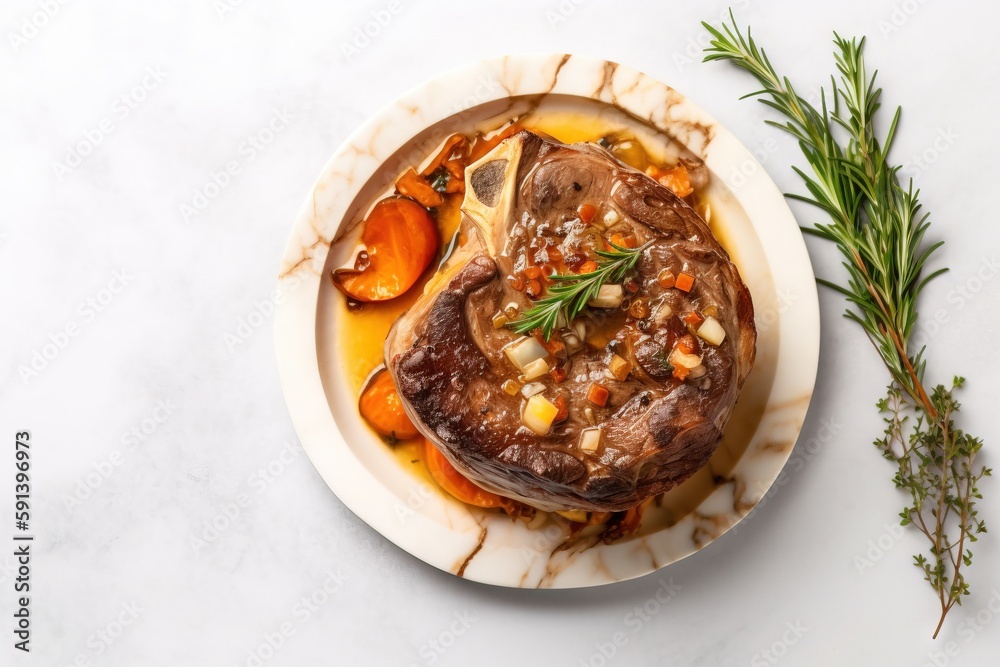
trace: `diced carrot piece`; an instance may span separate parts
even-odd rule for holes
[[[610,240],[612,244],[624,248],[635,248],[635,238],[631,235],[626,236],[619,233],[614,233]]]
[[[517,291],[521,291],[525,289],[526,285],[526,279],[522,271],[518,273],[508,277],[508,281],[511,287],[512,288]]]
[[[562,368],[557,367],[551,370],[550,374],[554,382],[560,383],[566,380],[567,376],[567,372]]]
[[[537,266],[530,266],[524,269],[524,273],[525,277],[530,280],[534,279],[538,279],[542,274],[541,269]]]
[[[685,315],[683,319],[685,323],[693,326],[697,326],[705,320],[697,311],[691,311]]]
[[[597,270],[598,264],[592,260],[588,260],[580,265],[578,273],[582,274],[591,273]]]
[[[420,434],[406,413],[391,376],[387,371],[381,371],[365,388],[359,400],[359,411],[363,418],[380,434],[386,437],[401,440],[413,439]]]
[[[553,338],[548,341],[542,340],[540,341],[547,350],[553,357],[560,358],[565,358],[566,354],[566,346],[564,342],[556,338]]]
[[[593,220],[596,215],[597,210],[595,206],[591,204],[583,204],[578,209],[578,213],[582,222],[589,223]]]
[[[568,406],[566,398],[562,394],[558,394],[553,401],[553,404],[557,407],[558,411],[552,423],[557,423],[563,421],[568,418]]]
[[[676,287],[685,292],[689,292],[693,286],[695,278],[691,275],[686,273],[680,273],[676,279]]]
[[[431,187],[431,186],[425,179],[418,175],[414,169],[410,168],[396,181],[396,190],[398,194],[412,198],[426,208],[432,208],[440,205],[444,203],[444,199],[442,195]]]
[[[676,283],[676,279],[674,273],[668,269],[662,269],[657,276],[657,280],[661,287],[665,289],[669,289],[674,287]]]
[[[681,365],[676,365],[678,366],[674,366],[673,372],[673,376],[678,379],[683,381],[687,377],[691,370]]]
[[[445,165],[454,180],[456,173],[446,166],[446,161],[450,160],[457,154],[465,156],[469,151],[470,147],[468,138],[461,134],[454,134],[446,141],[441,150],[422,172],[420,175],[426,178],[432,175],[440,166]]]
[[[413,200],[402,197],[389,197],[378,202],[365,222],[361,240],[366,250],[366,264],[334,271],[332,276],[334,285],[352,299],[363,302],[382,301],[398,297],[410,289],[428,267],[439,250],[439,234],[436,224],[425,208]]]
[[[635,280],[631,280],[626,283],[624,287],[628,291],[633,294],[639,291],[640,286]]]
[[[603,407],[606,405],[609,397],[609,391],[600,384],[594,383],[589,388],[587,394],[587,399],[596,405]]]
[[[697,342],[691,334],[686,334],[678,340],[676,345],[680,352],[687,354],[693,354],[697,352],[698,348]]]
[[[533,279],[528,279],[526,286],[526,292],[529,296],[534,297],[539,297],[542,293],[542,288],[541,284],[539,280]]]
[[[540,266],[541,272],[543,278],[547,278],[553,275],[556,271],[554,267],[550,264],[547,263]]]

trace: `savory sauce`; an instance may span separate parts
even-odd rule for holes
[[[384,364],[384,343],[392,325],[421,295],[425,286],[437,271],[440,259],[456,239],[462,220],[461,206],[463,194],[446,195],[445,205],[438,207],[436,216],[441,237],[441,252],[418,282],[404,295],[388,301],[349,305],[342,294],[336,293],[338,313],[335,319],[340,359],[349,360],[349,378],[353,392],[352,400],[356,401],[372,372]],[[714,480],[729,473],[745,450],[757,427],[767,400],[767,392],[742,395],[731,419],[724,441],[711,461],[688,482],[676,488],[657,501],[656,520],[644,523],[638,534],[643,534],[674,523],[692,511],[714,488]],[[527,129],[546,134],[564,143],[594,142],[613,133],[631,130],[600,117],[570,112],[556,112],[523,119],[520,124]],[[424,439],[394,442],[392,450],[401,467],[432,487],[438,489],[424,462]],[[704,192],[695,192],[695,206],[699,214],[706,218],[713,233],[742,271],[741,257],[723,218],[711,206],[710,196]],[[640,142],[653,163],[662,163],[668,156],[663,147]]]

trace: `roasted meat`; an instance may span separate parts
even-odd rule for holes
[[[706,463],[716,449],[754,359],[756,335],[751,297],[729,256],[690,205],[650,177],[621,163],[597,144],[564,145],[525,131],[509,138],[466,170],[466,197],[463,210],[471,221],[470,237],[415,305],[394,324],[386,343],[386,361],[408,414],[423,434],[442,451],[459,471],[486,489],[544,510],[624,511],[683,482]],[[598,302],[572,322],[561,321],[548,342],[536,331],[524,338],[507,327],[534,304],[522,284],[533,267],[568,275],[588,270],[610,238],[642,250],[633,272],[624,282],[621,302]],[[531,378],[511,348],[544,350],[543,375]],[[547,430],[532,422],[533,403],[558,406],[559,412]]]

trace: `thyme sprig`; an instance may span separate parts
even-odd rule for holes
[[[508,327],[519,333],[526,333],[539,328],[547,341],[562,318],[569,323],[587,307],[589,301],[597,297],[603,285],[623,282],[628,273],[633,270],[645,246],[637,248],[626,248],[610,242],[611,250],[595,250],[599,257],[596,270],[581,274],[554,274],[548,277],[554,284],[549,287],[546,296],[538,301],[518,319],[507,323]]]
[[[924,275],[925,263],[943,242],[924,243],[929,222],[911,182],[904,187],[888,155],[901,115],[897,107],[881,140],[875,130],[882,92],[867,74],[863,54],[864,40],[847,40],[834,33],[835,56],[839,79],[832,77],[830,100],[823,90],[817,107],[796,92],[788,78],[778,76],[766,55],[755,43],[748,29],[743,35],[730,11],[730,22],[717,29],[703,22],[713,38],[704,60],[726,60],[751,73],[763,88],[744,97],[754,97],[783,116],[783,121],[766,121],[795,137],[812,173],[794,167],[809,194],[788,196],[824,210],[831,220],[802,230],[834,243],[844,257],[848,278],[845,286],[822,279],[818,282],[843,294],[852,305],[844,314],[861,326],[878,351],[892,378],[887,397],[878,403],[879,411],[887,411],[885,437],[875,441],[884,457],[896,463],[895,485],[910,493],[910,502],[900,514],[902,525],[914,524],[928,539],[930,559],[920,553],[913,558],[939,597],[941,614],[933,637],[937,636],[950,609],[970,592],[962,567],[972,564],[971,544],[987,527],[979,518],[974,501],[981,498],[977,483],[992,471],[973,466],[983,442],[955,428],[953,417],[960,407],[952,392],[965,382],[956,376],[951,389],[939,384],[928,394],[924,384],[925,347],[912,352],[908,343],[917,318],[916,299],[928,282],[947,270],[943,268]]]

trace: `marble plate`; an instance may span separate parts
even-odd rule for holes
[[[570,55],[506,57],[478,63],[445,75],[412,90],[358,129],[327,163],[298,214],[279,271],[276,319],[276,348],[284,392],[291,416],[306,452],[330,488],[356,514],[391,541],[435,567],[481,582],[514,587],[584,587],[624,580],[652,572],[701,549],[738,523],[762,498],[789,457],[806,414],[814,387],[819,349],[819,319],[814,274],[798,227],[780,192],[750,152],[731,133],[671,87],[619,64]],[[712,228],[731,252],[754,298],[759,336],[757,360],[717,453],[697,475],[665,495],[645,513],[639,533],[607,545],[588,535],[569,537],[563,522],[550,518],[532,525],[472,509],[440,494],[426,478],[416,475],[366,427],[357,414],[356,372],[338,344],[338,327],[348,315],[327,275],[347,259],[359,220],[404,166],[421,162],[451,132],[496,126],[498,120],[526,113],[540,122],[556,117],[631,129],[656,151],[687,150],[703,158],[711,172]]]

